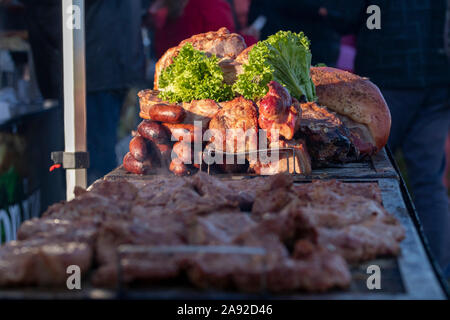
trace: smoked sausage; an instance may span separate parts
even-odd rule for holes
[[[163,126],[156,122],[149,120],[143,120],[139,125],[137,129],[139,134],[146,139],[150,140],[151,141],[156,144],[168,144],[169,140],[169,139],[167,131]]]
[[[147,147],[147,141],[141,136],[136,136],[131,139],[131,140],[129,144],[129,149],[130,153],[133,157],[135,159],[141,162],[142,162],[148,157],[149,153],[149,151]]]
[[[202,142],[202,132],[201,128],[197,128],[197,134],[194,134],[196,129],[194,125],[192,124],[179,124],[163,123],[162,125],[168,130],[169,130],[171,134],[176,141],[193,142]]]
[[[132,156],[130,152],[128,152],[124,157],[123,161],[123,165],[125,170],[131,173],[140,174],[145,174],[150,172],[152,168],[152,164],[150,159],[147,159],[142,162],[141,162],[137,160]]]
[[[184,109],[180,106],[176,105],[156,104],[151,107],[148,112],[150,117],[153,121],[156,121],[168,123],[180,123],[185,119],[186,113]]]

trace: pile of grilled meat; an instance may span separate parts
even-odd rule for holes
[[[168,167],[176,175],[185,175],[196,172],[203,160],[202,151],[207,150],[236,153],[249,152],[267,148],[275,150],[288,148],[293,151],[285,154],[280,153],[278,160],[265,163],[256,158],[252,161],[247,157],[246,164],[228,163],[225,157],[221,164],[214,163],[214,168],[219,172],[231,173],[244,172],[268,175],[284,172],[303,174],[309,174],[312,167],[319,167],[335,163],[341,163],[358,160],[367,155],[360,153],[354,142],[354,136],[337,115],[323,107],[319,107],[316,103],[299,103],[295,98],[291,97],[286,89],[276,82],[271,81],[267,95],[256,103],[240,96],[230,101],[218,103],[212,100],[199,100],[188,103],[170,104],[159,99],[154,91],[146,90],[139,93],[141,108],[148,118],[139,125],[129,146],[130,151],[125,157],[123,163],[126,171],[138,174],[148,174]],[[236,141],[235,137],[227,135],[235,129],[247,134],[243,143]],[[222,133],[223,138],[218,144],[214,136],[206,137],[205,130]],[[262,149],[260,130],[265,130],[267,141]],[[199,143],[201,147],[195,152],[194,143]],[[278,132],[279,136],[271,136],[271,132]],[[196,127],[193,121],[202,124]]]
[[[295,290],[318,291],[347,287],[351,280],[349,265],[371,259],[381,255],[397,255],[400,251],[399,244],[405,233],[397,220],[383,208],[379,189],[376,184],[368,183],[349,184],[336,181],[320,181],[295,185],[289,173],[239,180],[221,180],[201,172],[190,177],[158,176],[149,182],[99,181],[88,191],[78,189],[74,200],[52,205],[41,218],[25,222],[18,231],[18,240],[0,247],[0,286],[64,286],[67,278],[66,269],[68,265],[79,265],[84,278],[95,286],[116,286],[119,280],[126,285],[138,284],[153,285],[173,284],[182,285],[188,283],[196,287],[249,292],[291,292]],[[126,250],[117,255],[120,245],[128,245],[142,250]],[[164,251],[180,246],[191,250]],[[234,248],[249,249],[245,255]],[[210,251],[196,250],[206,246]],[[161,249],[147,251],[143,248]]]
[[[267,149],[271,150],[290,149],[289,153],[280,153],[279,158],[264,162],[259,158],[246,158],[245,166],[229,159],[213,163],[213,169],[224,173],[235,172],[269,175],[285,172],[309,175],[312,167],[323,167],[331,164],[358,161],[375,154],[386,144],[390,129],[390,113],[382,94],[376,86],[367,79],[338,69],[323,67],[312,67],[309,71],[317,93],[317,102],[306,102],[303,96],[298,100],[290,95],[289,91],[276,81],[269,82],[267,94],[253,101],[238,95],[230,101],[217,101],[206,99],[172,103],[159,98],[158,83],[161,73],[172,64],[184,45],[189,42],[194,49],[217,57],[224,76],[224,82],[231,86],[249,61],[249,53],[253,47],[247,47],[241,36],[222,28],[218,30],[192,36],[166,52],[156,64],[153,90],[143,90],[138,93],[140,105],[140,117],[144,119],[130,144],[130,151],[122,161],[126,171],[138,174],[147,174],[169,169],[179,176],[194,173],[203,162],[202,152],[254,153],[258,150]],[[243,130],[247,134],[245,143],[237,142],[235,138],[226,136],[226,131]],[[222,133],[221,142],[204,131],[214,131]],[[192,146],[194,142],[201,145],[196,148]],[[279,133],[275,136],[271,134],[274,130]]]

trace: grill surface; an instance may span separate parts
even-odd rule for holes
[[[82,290],[74,291],[61,289],[57,290],[41,288],[27,288],[0,290],[0,298],[21,299],[106,299],[117,298],[140,299],[232,299],[258,298],[281,299],[446,299],[446,294],[428,256],[413,221],[414,214],[409,197],[401,188],[401,180],[384,149],[375,157],[363,163],[353,163],[326,169],[314,170],[311,176],[294,175],[295,183],[307,183],[314,179],[336,179],[350,183],[373,182],[378,183],[382,193],[383,204],[387,211],[391,213],[401,222],[407,234],[401,245],[402,254],[396,258],[381,258],[351,267],[352,281],[350,288],[346,290],[334,291],[321,294],[294,293],[286,295],[273,295],[269,294],[251,295],[234,292],[203,291],[180,285],[176,286],[160,287],[101,289],[92,287],[87,283],[83,283]],[[111,180],[125,179],[143,183],[151,182],[154,176],[140,176],[127,173],[120,167],[104,177]],[[368,290],[366,283],[368,276],[367,269],[368,265],[378,265],[381,270],[381,290]],[[218,175],[224,179],[252,179],[251,175]]]

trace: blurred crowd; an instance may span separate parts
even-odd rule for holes
[[[450,121],[449,90],[450,80],[449,49],[449,2],[445,0],[381,0],[375,1],[381,10],[381,29],[369,29],[367,25],[369,0],[177,0],[86,0],[87,121],[88,131],[88,147],[91,153],[90,183],[112,170],[117,165],[115,151],[119,121],[127,92],[131,88],[151,87],[154,64],[166,50],[193,35],[226,27],[231,31],[241,33],[249,46],[280,30],[303,31],[310,39],[314,65],[321,63],[348,70],[369,78],[379,86],[391,110],[392,126],[389,144],[393,152],[402,151],[409,183],[419,215],[433,253],[446,273],[450,275],[449,223],[448,196],[443,181],[446,163],[445,147]],[[61,0],[21,0],[26,9],[26,19],[39,87],[44,98],[62,100],[61,44]]]

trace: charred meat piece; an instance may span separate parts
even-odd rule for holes
[[[301,108],[301,116],[299,132],[298,136],[305,139],[309,153],[312,159],[313,166],[321,166],[328,165],[332,163],[342,163],[356,160],[360,155],[350,139],[350,132],[338,117],[333,113],[313,102],[309,102],[300,104]]]
[[[287,140],[291,140],[298,129],[301,111],[298,101],[292,98],[286,88],[274,81],[272,81],[268,84],[269,88],[268,93],[257,103],[259,108],[259,115],[258,122],[260,128],[266,130],[269,140],[278,140],[274,135],[283,137]]]
[[[221,103],[222,109],[214,116],[209,125],[209,130],[212,135],[210,141],[213,143],[216,150],[231,152],[243,152],[257,149],[258,145],[258,116],[256,108],[253,102],[242,97],[239,97],[229,101]]]

